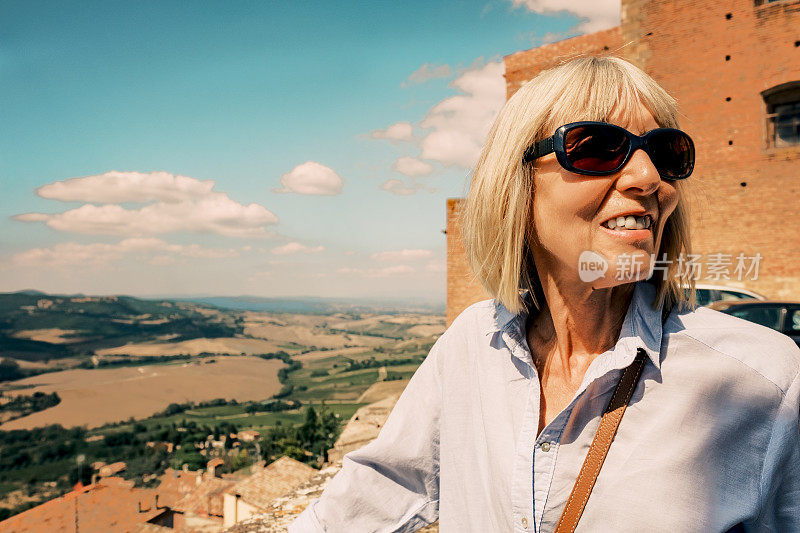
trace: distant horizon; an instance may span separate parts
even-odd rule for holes
[[[361,296],[326,296],[304,295],[280,296],[266,296],[242,294],[238,295],[190,294],[147,294],[109,293],[102,294],[96,293],[77,292],[73,293],[50,292],[28,288],[14,291],[2,291],[0,295],[6,295],[22,293],[33,293],[51,297],[128,297],[145,300],[171,300],[175,301],[186,300],[195,301],[207,299],[252,300],[258,300],[280,302],[315,302],[361,304],[408,304],[417,303],[425,306],[445,308],[446,302],[438,299],[421,297]]]

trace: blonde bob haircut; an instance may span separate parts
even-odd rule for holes
[[[575,121],[607,121],[617,107],[634,109],[642,105],[649,110],[660,127],[677,127],[677,101],[643,71],[621,58],[610,56],[589,56],[572,59],[541,73],[521,87],[503,106],[491,127],[475,168],[461,217],[461,224],[467,258],[477,279],[489,293],[512,313],[519,313],[524,306],[521,290],[530,290],[536,308],[540,309],[541,288],[536,270],[529,253],[528,245],[535,230],[531,222],[532,204],[535,200],[533,163],[523,163],[523,153],[532,144],[552,135],[557,127]],[[696,306],[694,280],[686,273],[679,273],[678,256],[691,253],[686,195],[688,190],[685,181],[675,181],[680,201],[666,222],[656,260],[668,260],[666,273],[654,274],[648,281],[657,287],[654,309],[663,302],[665,315],[676,305]]]

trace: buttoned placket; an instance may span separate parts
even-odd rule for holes
[[[574,406],[574,401],[552,421],[546,426],[534,445],[533,470],[534,518],[534,531],[539,531],[542,518],[554,473],[561,435],[565,427]]]
[[[536,436],[538,431],[541,384],[536,368],[532,363],[532,356],[526,342],[521,342],[521,333],[513,328],[503,329],[502,337],[506,345],[514,356],[526,363],[527,377],[529,381],[528,396],[515,457],[512,502],[515,527],[515,531],[526,533],[539,531],[555,470],[561,436],[574,408],[592,383],[602,381],[601,388],[608,394],[621,374],[621,369],[595,364],[601,362],[596,360],[589,368],[581,386],[568,406],[544,428],[541,435]],[[624,367],[633,362],[633,357],[626,353]]]
[[[534,514],[535,533],[539,531],[554,475],[557,458],[563,432],[572,413],[579,402],[584,401],[583,398],[590,385],[597,383],[603,394],[610,394],[621,373],[615,369],[602,370],[598,375],[594,375],[594,370],[591,365],[587,373],[587,377],[568,406],[543,429],[542,433],[536,441],[533,454],[533,474]],[[598,416],[602,416],[602,412],[597,412]]]
[[[544,428],[541,435],[537,437],[538,432],[541,385],[525,336],[526,312],[513,317],[504,307],[496,318],[503,341],[513,356],[525,363],[526,377],[529,381],[528,395],[515,452],[512,486],[512,511],[515,531],[519,533],[538,533],[544,512],[554,473],[562,433],[576,405],[590,385],[596,382],[603,393],[609,393],[624,369],[633,362],[637,349],[646,349],[642,343],[636,323],[637,303],[635,298],[631,301],[621,334],[632,338],[625,338],[606,353],[596,358],[588,368],[581,386],[568,406],[549,424]],[[650,354],[657,361],[659,356]],[[597,412],[598,419],[603,412]],[[637,337],[637,341],[633,341],[632,337]]]
[[[502,338],[513,355],[526,363],[529,383],[529,393],[516,453],[513,484],[514,488],[513,495],[514,519],[515,527],[524,532],[538,531],[554,472],[560,437],[574,406],[574,401],[551,422],[537,438],[541,392],[541,383],[526,341],[522,340],[523,331],[510,326],[502,331]],[[525,501],[520,501],[523,496]]]
[[[535,531],[535,526],[533,496],[533,449],[536,439],[536,434],[538,427],[538,417],[536,413],[540,395],[539,380],[533,378],[536,373],[529,350],[520,343],[520,332],[505,328],[501,332],[501,337],[513,356],[525,363],[526,375],[529,384],[527,400],[520,431],[516,445],[512,478],[512,511],[514,531],[518,533],[530,533]]]

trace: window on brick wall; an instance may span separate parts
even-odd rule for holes
[[[762,93],[766,107],[766,121],[767,143],[768,147],[777,148],[789,146],[800,146],[800,81],[796,81],[774,87]]]

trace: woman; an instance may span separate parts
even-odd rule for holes
[[[463,224],[466,248],[474,273],[493,297],[468,307],[436,342],[403,393],[376,440],[344,457],[342,469],[289,529],[293,531],[413,531],[438,519],[441,531],[514,532],[555,531],[604,414],[625,369],[641,369],[601,469],[578,517],[577,531],[800,531],[800,447],[798,436],[800,351],[789,338],[762,326],[694,305],[692,275],[681,271],[680,255],[690,252],[686,195],[695,155],[690,138],[677,129],[677,104],[654,80],[628,62],[614,57],[583,57],[541,73],[507,101],[491,129],[471,181]]]

